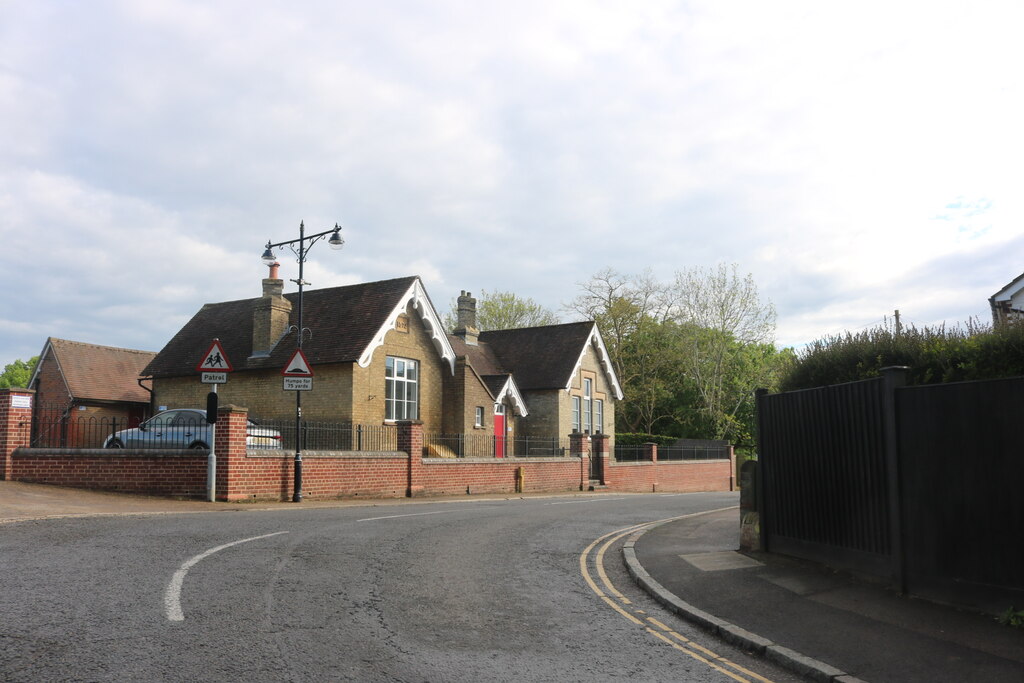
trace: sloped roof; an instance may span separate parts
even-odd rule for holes
[[[565,389],[574,374],[581,354],[589,340],[594,326],[594,322],[581,322],[547,326],[482,332],[478,337],[482,347],[485,343],[505,369],[513,374],[521,390]]]
[[[1024,287],[1024,273],[1022,273],[989,298],[991,302],[996,302],[1010,300]]]
[[[49,338],[46,345],[52,350],[58,366],[72,397],[81,400],[90,400],[149,403],[151,394],[139,385],[137,381],[145,367],[157,354],[153,352],[111,347],[54,338]],[[35,373],[36,375],[46,361],[47,351],[45,346]]]
[[[389,280],[304,292],[303,326],[310,330],[303,342],[303,352],[311,365],[360,361],[382,338],[382,331],[399,306],[410,300],[436,317],[431,304],[422,290],[417,275]],[[214,338],[218,338],[234,369],[240,370],[284,367],[295,351],[295,332],[288,332],[267,357],[252,358],[253,311],[258,298],[205,305],[168,343],[146,369],[146,373],[154,377],[169,377],[195,374],[195,369]],[[292,303],[289,325],[298,325],[298,292],[283,295]]]

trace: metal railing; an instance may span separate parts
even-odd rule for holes
[[[684,447],[658,447],[657,456],[659,461],[703,461],[708,460],[729,459],[728,447],[718,446],[688,446]]]
[[[468,458],[515,457],[566,457],[570,454],[569,442],[567,438],[521,436],[512,438],[483,434],[458,434],[426,433],[424,437],[424,455],[428,457]]]
[[[659,462],[668,461],[701,461],[723,459],[729,459],[728,446],[704,445],[677,447],[658,446],[657,451],[657,458]],[[651,461],[645,445],[617,445],[614,449],[614,457],[617,462],[640,462]]]
[[[114,418],[102,417],[74,418],[57,414],[39,416],[33,422],[29,445],[34,448],[52,448],[71,449],[102,448],[107,438],[129,427],[128,418]]]
[[[366,425],[337,422],[302,421],[303,440],[302,444],[303,450],[318,451],[348,451],[371,452],[394,451],[398,450],[397,426],[391,425]],[[282,419],[273,420],[260,420],[258,425],[276,430],[281,434],[281,450],[294,450],[296,427],[294,420]]]

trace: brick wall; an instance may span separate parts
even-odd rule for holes
[[[31,405],[35,398],[35,392],[31,390],[0,388],[0,479],[12,480],[12,464],[11,455],[17,449],[28,446],[30,437],[32,410]],[[28,407],[17,405],[28,402]]]
[[[419,422],[399,422],[398,451],[381,453],[303,452],[303,491],[305,499],[326,499],[343,497],[392,498],[408,496],[507,493],[522,492],[558,492],[582,490],[589,477],[588,459],[577,457],[555,458],[456,459],[423,457],[423,424]],[[174,496],[205,497],[207,454],[201,451],[93,450],[50,450],[26,448],[29,409],[11,410],[10,391],[0,391],[0,443],[6,446],[9,479],[84,488]],[[246,409],[228,404],[219,409],[216,440],[218,500],[291,500],[294,471],[294,453],[279,451],[246,451],[245,442]],[[607,464],[607,439],[597,439],[605,465],[605,481],[610,491],[687,491],[732,490],[732,461]],[[578,444],[589,443],[587,439],[577,439]]]
[[[179,497],[203,497],[206,489],[206,453],[193,451],[167,452],[138,452],[127,450],[91,449],[84,450],[22,449],[12,454],[12,479],[25,482],[47,484],[78,488]]]

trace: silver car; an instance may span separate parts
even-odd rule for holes
[[[212,435],[211,425],[206,420],[206,411],[199,409],[174,409],[161,412],[140,424],[137,428],[121,430],[108,437],[104,443],[104,448],[153,448],[176,449],[209,449]],[[254,449],[276,449],[281,447],[281,435],[278,431],[260,426],[251,420],[247,422],[246,447]]]

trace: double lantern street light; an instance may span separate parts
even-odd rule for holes
[[[304,222],[300,222],[299,238],[275,243],[268,241],[261,261],[269,267],[278,262],[272,248],[287,246],[296,255],[299,267],[298,278],[293,280],[298,286],[298,313],[297,326],[293,327],[297,332],[297,350],[301,352],[304,334],[307,330],[303,326],[303,290],[305,285],[310,284],[304,281],[303,276],[304,265],[308,251],[317,242],[329,235],[328,243],[331,248],[337,250],[343,248],[344,240],[339,233],[341,229],[336,222],[333,229],[306,236]],[[296,390],[296,447],[294,459],[294,487],[293,502],[302,502],[302,436],[301,423],[302,417],[301,402],[302,390]]]

